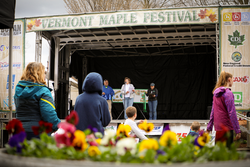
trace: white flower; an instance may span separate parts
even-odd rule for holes
[[[115,135],[116,133],[113,131],[109,129],[108,128],[105,132],[105,134],[103,138],[104,139],[102,139],[100,144],[103,145],[107,145],[109,143],[110,139],[112,139]]]
[[[135,154],[136,152],[136,142],[134,138],[126,138],[119,140],[116,145],[117,154],[119,155],[123,155],[127,152],[125,151],[130,151],[131,154]]]

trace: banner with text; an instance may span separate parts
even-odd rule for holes
[[[135,92],[134,103],[144,103],[144,99],[143,97],[147,91],[147,89],[135,89]],[[122,103],[124,98],[124,97],[121,92],[121,89],[113,89],[115,93],[115,95],[113,97],[113,103]],[[146,95],[145,99],[146,97],[145,101],[146,99],[146,103],[148,103],[148,98]]]
[[[221,21],[220,25],[221,25],[220,35],[221,41],[220,45],[221,51],[221,70],[232,73],[233,75],[233,79],[234,83],[232,89],[234,94],[235,104],[237,110],[250,110],[250,84],[249,80],[250,70],[250,59],[249,55],[250,51],[250,8],[246,8],[242,7],[243,8],[223,8],[221,11]]]
[[[0,32],[0,111],[8,111],[9,104],[9,100],[12,100],[13,110],[15,110],[14,99],[13,97],[15,92],[15,87],[21,77],[23,68],[24,60],[24,53],[25,45],[24,47],[25,29],[24,20],[17,20],[14,22],[13,37],[13,66],[12,85],[9,85],[9,78],[8,80],[9,68],[9,29],[1,29]],[[10,89],[14,90],[11,92],[13,93],[11,98],[9,98],[8,91]]]
[[[184,9],[169,9],[147,10],[129,11],[115,12],[105,13],[83,14],[63,16],[55,16],[35,18],[31,18],[26,20],[26,28],[27,32],[36,31],[47,30],[78,29],[99,28],[103,27],[126,26],[154,25],[187,24],[193,24],[218,23],[218,8],[188,8]]]

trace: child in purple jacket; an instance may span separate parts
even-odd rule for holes
[[[212,131],[213,125],[214,123],[215,130],[217,135],[223,131],[222,126],[224,126],[228,129],[230,130],[230,136],[228,140],[227,141],[227,146],[229,147],[233,142],[233,129],[237,135],[236,134],[236,139],[238,139],[241,137],[241,133],[239,125],[237,118],[234,101],[234,96],[230,89],[227,87],[232,87],[233,82],[233,78],[232,74],[228,73],[229,72],[222,71],[215,87],[213,91],[214,96],[213,97],[213,104],[209,122],[207,126],[207,131]]]

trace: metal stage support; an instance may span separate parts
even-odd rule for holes
[[[87,58],[85,55],[83,58],[83,63],[82,61],[83,65],[83,70],[82,77],[83,81],[77,81],[79,82],[83,82],[84,80],[87,75],[87,62],[88,64]]]
[[[54,83],[55,99],[56,108],[58,115],[58,116],[60,119],[64,119],[68,114],[69,109],[68,107],[69,81],[69,74],[70,50],[71,46],[70,45],[64,46],[60,48],[60,38],[58,37],[54,37],[55,44],[54,61]]]
[[[219,46],[220,48],[219,43],[219,24],[216,24],[215,28],[216,26],[216,68],[217,66],[216,73],[216,79],[218,80],[220,74],[220,70],[221,70],[219,65],[220,59],[219,50],[220,50]]]
[[[13,46],[13,28],[10,28],[9,31],[9,111],[10,109],[9,114],[9,120],[12,120],[12,81],[13,83],[12,78],[13,70],[12,72],[13,64],[13,50],[12,52]]]
[[[36,33],[36,39],[35,54],[35,62],[41,62],[42,48],[42,33],[43,32],[39,31],[37,32]]]

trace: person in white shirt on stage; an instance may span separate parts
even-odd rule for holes
[[[126,111],[127,107],[132,106],[133,104],[135,93],[135,88],[131,82],[130,78],[126,77],[125,76],[124,83],[121,88],[121,92],[125,98],[123,97],[124,113],[124,118],[126,119],[128,118],[126,114]]]

